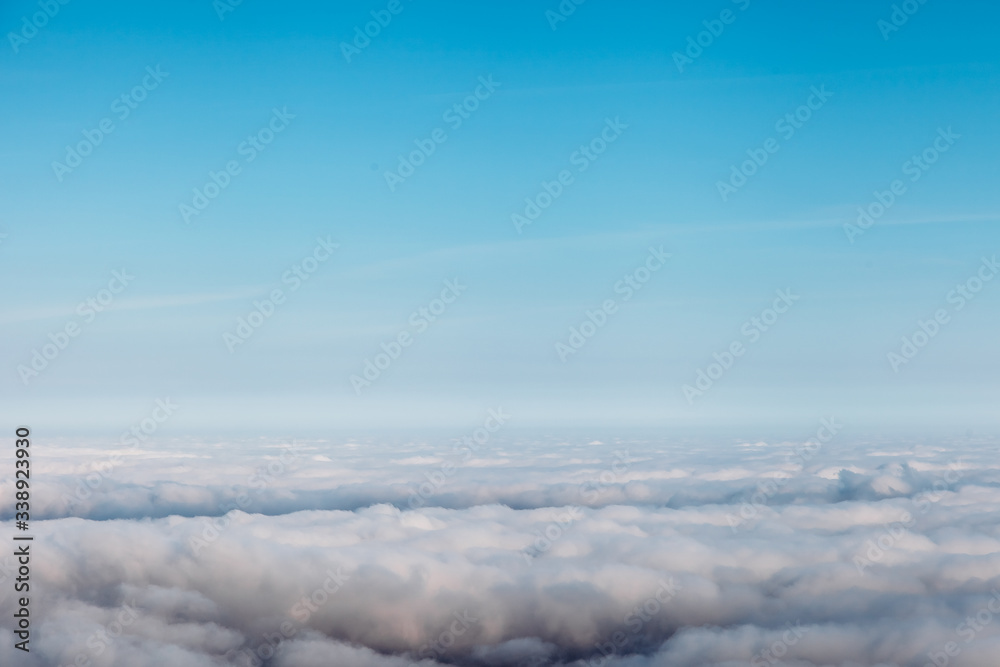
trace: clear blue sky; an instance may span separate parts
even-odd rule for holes
[[[1,398],[6,421],[119,431],[143,417],[164,395],[181,404],[177,429],[347,429],[479,425],[487,408],[502,405],[520,425],[710,427],[752,424],[812,431],[819,417],[832,415],[869,430],[996,428],[1000,280],[987,284],[960,311],[947,295],[1000,249],[997,189],[1000,97],[995,2],[927,2],[891,32],[892,3],[586,2],[557,23],[558,2],[465,3],[400,0],[393,15],[385,2],[279,4],[248,0],[221,16],[210,0],[158,3],[70,1],[34,33],[25,26],[40,5],[17,0],[0,6],[0,100],[5,130],[0,157]],[[286,299],[263,325],[230,353],[223,336],[277,287]],[[896,373],[886,357],[941,308],[949,322]],[[736,340],[746,351],[704,394],[689,402],[682,389]],[[556,346],[608,299],[617,300],[606,324],[563,363]],[[413,341],[359,396],[350,380],[402,331]],[[906,187],[887,212],[851,243],[844,229],[897,178]],[[27,384],[18,369],[70,322],[80,322],[80,333]],[[754,342],[740,328],[771,305],[779,288],[802,297]],[[135,277],[91,323],[75,310],[124,268]],[[232,160],[239,172],[189,223],[179,209]],[[536,220],[518,231],[510,218],[563,173],[572,179]],[[627,302],[615,284],[647,261],[650,245],[672,255]],[[313,253],[319,236],[340,245],[295,291],[284,273]],[[455,279],[467,287],[425,331],[410,318]],[[52,167],[107,118],[114,127],[71,172]],[[412,174],[390,188],[385,177],[420,141],[436,148]],[[724,200],[719,188],[749,151],[768,161]],[[926,170],[904,165],[950,129],[957,136]],[[373,16],[392,19],[347,60],[343,47]],[[271,123],[275,109],[293,115],[260,151],[243,142]],[[679,65],[675,55],[712,27],[701,53]],[[576,151],[602,135],[615,138],[592,161]],[[811,100],[814,107],[792,132],[780,120]],[[454,105],[476,106],[462,118]]]

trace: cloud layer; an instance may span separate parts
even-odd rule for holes
[[[70,440],[37,448],[33,466],[44,473],[36,483],[32,575],[33,642],[30,657],[15,649],[10,613],[0,621],[0,663],[22,665],[243,665],[303,666],[504,665],[732,666],[737,665],[993,665],[1000,645],[1000,470],[994,442],[711,443],[501,441],[496,439],[470,451],[457,442],[339,442],[169,443],[126,450]],[[11,608],[10,558],[0,561],[4,609]],[[14,508],[8,502],[0,510],[8,524]],[[3,479],[4,498],[11,498],[12,480]]]

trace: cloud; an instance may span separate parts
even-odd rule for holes
[[[516,461],[503,467],[469,465],[454,443],[344,442],[283,442],[191,443],[136,450],[74,507],[59,497],[89,470],[77,453],[96,463],[116,450],[90,442],[37,448],[34,465],[45,472],[35,493],[45,520],[33,518],[32,605],[35,635],[30,661],[14,650],[10,615],[0,622],[0,660],[4,664],[63,665],[83,654],[96,665],[330,665],[393,667],[408,665],[532,666],[761,665],[917,665],[946,658],[955,664],[989,665],[1000,643],[1000,472],[991,443],[830,443],[805,460],[800,443],[708,447],[585,439],[561,444],[500,441],[475,457]],[[456,470],[411,510],[406,500],[456,456]]]

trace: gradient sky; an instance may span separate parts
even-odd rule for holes
[[[182,407],[170,428],[204,431],[476,426],[490,407],[503,406],[519,426],[767,427],[811,432],[820,417],[834,415],[859,429],[997,429],[1000,280],[989,284],[958,313],[946,296],[1000,249],[997,193],[1000,84],[995,28],[1000,10],[991,2],[927,2],[886,40],[877,22],[891,19],[892,2],[791,3],[785,2],[614,3],[589,0],[553,29],[546,15],[558,2],[462,3],[401,0],[402,11],[348,63],[340,46],[388,2],[278,4],[247,0],[220,18],[211,0],[169,3],[69,2],[15,52],[9,38],[40,5],[17,0],[0,5],[0,99],[5,131],[0,150],[0,253],[3,422],[117,433],[148,414],[156,398],[169,396]],[[401,331],[415,332],[408,318],[456,277],[468,290],[358,397],[349,379]],[[732,341],[747,341],[740,326],[769,306],[779,288],[802,296],[693,406],[681,390]],[[26,386],[17,370],[58,331],[124,267],[136,279]],[[288,302],[231,354],[222,337],[274,288],[284,288]],[[893,372],[886,355],[942,307],[952,319],[910,363]],[[564,364],[554,347],[609,297],[621,306],[602,329]],[[873,227],[850,243],[842,227],[898,178],[908,189]],[[575,180],[534,223],[517,232],[510,218],[565,168]],[[178,208],[232,159],[243,171],[188,225]],[[391,192],[383,175],[439,127],[448,137],[415,173]],[[716,185],[772,136],[781,149],[725,202]],[[51,165],[107,117],[116,128],[60,183]],[[645,261],[651,245],[673,256],[627,304],[613,286]],[[293,293],[281,277],[328,235],[340,249]],[[600,134],[608,117],[629,126],[582,174],[570,161],[575,150]],[[244,162],[237,147],[269,122],[274,107],[296,116],[252,162]],[[672,56],[728,8],[734,20],[682,72]],[[901,170],[947,127],[961,137],[914,183]],[[834,95],[787,140],[775,126],[822,85]],[[168,76],[122,121],[111,105],[158,65]],[[442,115],[490,76],[501,85],[454,130]]]

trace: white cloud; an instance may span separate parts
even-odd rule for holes
[[[36,481],[32,573],[35,643],[29,660],[14,650],[9,614],[0,621],[0,663],[62,666],[82,653],[99,665],[240,665],[239,651],[256,651],[274,666],[571,665],[604,664],[623,667],[772,664],[799,665],[923,665],[948,648],[959,651],[963,665],[992,665],[1000,635],[1000,573],[1000,466],[988,445],[880,443],[878,458],[865,454],[873,445],[826,446],[811,460],[788,466],[793,444],[716,448],[613,442],[598,447],[585,439],[555,446],[500,440],[482,459],[510,458],[518,467],[476,466],[456,455],[450,443],[384,442],[357,447],[318,441],[302,442],[282,460],[282,442],[162,443],[126,458],[75,507],[62,499],[81,479],[80,453],[97,463],[115,452],[94,442],[37,448],[33,464],[47,473]],[[98,656],[88,644],[96,632],[109,627],[127,603],[138,615]],[[405,507],[411,493],[450,460],[457,468],[417,511]],[[12,479],[2,479],[3,499],[11,498]],[[628,450],[627,464],[612,467],[620,450]],[[218,504],[238,503],[244,508],[223,513]],[[13,508],[5,499],[2,516],[9,521]]]

